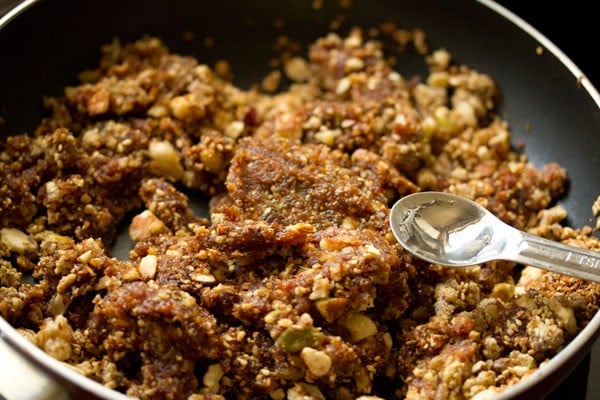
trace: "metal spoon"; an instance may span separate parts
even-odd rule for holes
[[[512,261],[595,282],[600,282],[600,253],[563,244],[520,231],[506,224],[480,205],[460,196],[438,192],[422,192],[409,195],[401,199],[392,207],[390,215],[390,224],[395,237],[404,248],[418,257],[432,263],[454,267],[470,266],[493,260],[503,260]]]

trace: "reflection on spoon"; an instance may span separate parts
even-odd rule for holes
[[[600,253],[569,246],[520,231],[504,223],[479,204],[460,196],[438,192],[424,192],[412,194],[401,199],[391,208],[390,224],[396,238],[405,249],[428,262],[447,266],[458,267],[470,266],[497,259],[512,261],[591,281],[600,282]]]

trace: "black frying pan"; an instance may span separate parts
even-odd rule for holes
[[[600,160],[594,147],[599,120],[596,102],[586,90],[587,80],[581,83],[557,56],[547,51],[540,57],[535,50],[540,43],[511,21],[484,5],[468,0],[438,1],[354,1],[350,12],[340,8],[337,1],[329,1],[321,12],[315,12],[309,1],[284,3],[276,1],[257,2],[226,0],[211,2],[186,0],[167,3],[161,0],[129,1],[83,1],[54,0],[38,2],[0,31],[2,89],[0,99],[6,123],[0,129],[0,135],[32,130],[41,117],[40,98],[45,95],[58,94],[66,84],[74,83],[78,72],[97,62],[99,45],[108,42],[116,35],[125,40],[138,38],[145,33],[163,37],[173,51],[194,55],[209,62],[225,57],[233,64],[237,85],[246,86],[257,81],[269,71],[268,58],[274,55],[272,44],[276,35],[283,33],[306,43],[329,31],[329,22],[344,11],[347,18],[342,30],[355,25],[370,27],[388,19],[407,27],[419,27],[425,30],[432,48],[447,47],[459,62],[490,74],[497,80],[504,99],[500,113],[511,123],[515,141],[525,141],[531,161],[539,165],[559,159],[572,176],[572,187],[565,201],[570,214],[570,223],[578,226],[589,222],[591,215],[589,206],[597,196],[595,181]],[[422,58],[408,53],[399,60],[404,75],[426,72]],[[183,40],[183,32],[194,32],[199,39],[210,34],[218,45],[211,51],[196,43]],[[272,22],[277,19],[286,21],[285,29],[275,29]]]
[[[208,63],[224,57],[232,64],[236,83],[243,87],[256,82],[269,71],[268,59],[274,55],[272,44],[276,36],[283,33],[306,43],[328,32],[329,22],[342,13],[345,17],[342,32],[355,25],[370,27],[389,20],[408,28],[419,27],[426,31],[431,48],[442,47],[449,49],[457,61],[493,76],[501,89],[503,98],[500,112],[511,124],[515,143],[522,142],[531,161],[538,166],[556,160],[568,170],[571,180],[570,190],[563,203],[569,212],[569,224],[580,226],[592,223],[591,205],[600,191],[600,142],[597,135],[600,130],[600,97],[578,68],[548,41],[527,31],[491,2],[481,3],[469,0],[435,1],[431,0],[381,1],[354,0],[350,10],[340,8],[337,1],[327,2],[322,10],[315,12],[309,0],[284,3],[278,0],[248,1],[221,0],[212,2],[185,0],[174,1],[156,0],[57,0],[29,1],[0,30],[0,112],[6,123],[0,126],[0,135],[31,132],[44,114],[39,101],[43,96],[60,94],[64,86],[75,83],[78,71],[96,64],[99,46],[117,36],[126,41],[147,34],[161,36],[173,51],[193,55]],[[574,342],[558,365],[534,377],[506,396],[532,398],[546,394],[571,372],[587,353],[598,332],[600,325],[597,316],[579,341]],[[73,375],[54,369],[54,365],[37,352],[31,353],[10,329],[0,324],[1,335],[35,362],[39,362],[73,384]],[[425,70],[422,57],[409,53],[397,56],[402,75],[423,74]],[[183,40],[183,32],[193,32],[198,39],[209,35],[215,38],[216,48],[208,50],[197,43]],[[105,392],[78,380],[73,387],[102,396]],[[283,29],[273,28],[275,19],[286,21]],[[541,55],[535,52],[538,45],[545,49]]]

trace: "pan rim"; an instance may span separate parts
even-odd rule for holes
[[[4,318],[0,317],[0,339],[5,341],[8,344],[22,356],[24,360],[41,369],[39,373],[48,376],[56,377],[60,379],[68,386],[72,386],[76,391],[82,389],[89,393],[94,395],[101,399],[130,400],[130,397],[107,387],[79,373],[52,357],[23,336],[13,327]],[[69,390],[65,386],[63,389]]]
[[[600,109],[600,94],[594,85],[573,60],[556,45],[542,33],[522,18],[504,6],[493,0],[476,0],[477,2],[494,11],[522,30],[537,41],[546,50],[550,51],[570,72],[591,97],[598,108]]]
[[[14,19],[28,8],[41,0],[23,0],[16,5],[5,14],[0,17],[0,29],[4,28],[8,23]]]

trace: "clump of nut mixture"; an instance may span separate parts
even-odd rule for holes
[[[312,43],[306,56],[290,59],[283,70],[293,82],[290,88],[271,94],[281,73],[271,73],[261,86],[244,91],[195,58],[172,54],[158,38],[147,38],[123,45],[117,41],[105,46],[98,67],[81,75],[82,83],[65,89],[63,96],[45,100],[51,112],[32,135],[9,136],[0,146],[0,315],[51,356],[112,389],[143,399],[354,399],[359,398],[478,399],[518,382],[560,351],[590,320],[600,305],[600,286],[500,260],[459,270],[430,265],[408,254],[394,239],[388,225],[389,206],[402,196],[422,190],[448,191],[476,200],[512,226],[552,239],[599,251],[600,245],[589,228],[575,229],[560,225],[567,213],[555,202],[565,191],[567,172],[556,163],[537,168],[511,147],[509,126],[494,112],[499,98],[492,77],[453,62],[449,52],[441,49],[428,53],[429,75],[421,80],[401,75],[401,65],[391,66],[379,41],[364,39],[359,29],[345,37],[333,33]],[[134,242],[127,259],[118,259],[111,254],[118,230],[125,223]],[[209,204],[209,215],[196,215],[191,204],[201,198]]]

